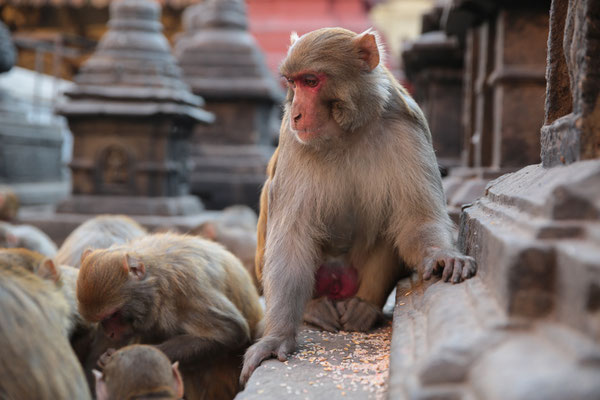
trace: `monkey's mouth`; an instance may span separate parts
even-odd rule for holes
[[[101,320],[101,324],[104,331],[108,337],[112,339],[116,339],[116,336],[120,336],[119,333],[122,332],[124,327],[127,326],[127,323],[119,309]]]
[[[307,142],[314,138],[316,135],[317,137],[317,132],[314,130],[296,130],[296,134],[299,139],[303,142]]]

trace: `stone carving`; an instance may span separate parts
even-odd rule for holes
[[[252,36],[248,32],[245,2],[241,0],[208,0],[203,3],[189,7],[184,14],[184,25],[185,31],[177,41],[175,52],[183,71],[185,81],[191,86],[194,93],[206,98],[206,108],[215,114],[216,120],[212,126],[197,126],[192,141],[193,145],[191,151],[195,166],[191,176],[192,192],[200,196],[208,208],[221,208],[232,204],[241,203],[257,208],[260,189],[265,179],[266,164],[274,149],[272,145],[273,139],[278,133],[279,119],[278,103],[283,99],[281,90],[267,68],[263,55]]]
[[[73,196],[58,207],[60,212],[125,212],[122,208],[126,202],[128,212],[133,214],[176,213],[194,213],[200,211],[200,202],[188,194],[189,184],[188,142],[195,124],[211,122],[214,117],[202,108],[203,100],[189,91],[188,87],[181,79],[181,75],[159,21],[160,7],[156,2],[141,0],[122,0],[111,3],[109,29],[102,38],[95,53],[88,59],[75,79],[76,87],[66,92],[68,100],[57,109],[67,117],[74,136],[74,152],[71,166],[73,181]],[[128,196],[117,198],[106,196]]]

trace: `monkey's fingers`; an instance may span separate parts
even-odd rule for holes
[[[372,328],[377,322],[381,320],[382,316],[381,310],[374,305],[357,297],[354,297],[342,302],[338,302],[338,311],[341,307],[345,310],[340,319],[344,330],[349,331],[354,331],[365,332]]]
[[[465,264],[462,273],[462,279],[464,280],[469,278],[475,275],[477,270],[477,265],[473,257],[465,256]]]
[[[254,371],[264,360],[275,356],[282,361],[287,359],[287,354],[292,352],[295,348],[296,345],[294,337],[283,339],[270,336],[265,336],[247,350],[244,357],[244,361],[242,371],[240,377],[240,384],[243,388]]]
[[[342,326],[339,320],[339,313],[331,299],[324,297],[312,300],[307,305],[303,318],[306,323],[313,325],[321,329],[331,332],[336,332],[340,330]]]
[[[431,278],[435,268],[437,267],[437,260],[433,258],[430,258],[425,260],[424,264],[425,264],[423,272],[423,278],[424,280],[428,280]]]
[[[455,265],[455,258],[451,257],[447,257],[443,261],[444,268],[442,274],[442,279],[444,282],[448,282],[453,273],[453,272]]]

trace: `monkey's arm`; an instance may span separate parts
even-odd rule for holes
[[[462,254],[455,248],[452,242],[450,230],[447,223],[442,220],[431,220],[424,222],[414,218],[406,220],[396,236],[396,245],[402,258],[412,267],[416,267],[418,272],[422,275],[423,279],[430,279],[433,274],[442,274],[442,280],[457,283],[476,275],[476,264],[473,258]]]
[[[222,293],[217,292],[210,295],[209,305],[194,312],[180,326],[183,331],[182,334],[174,336],[157,346],[162,351],[173,361],[185,362],[208,356],[232,349],[242,349],[250,343],[250,330],[247,322],[235,305]]]
[[[244,385],[254,370],[263,360],[275,356],[282,361],[287,360],[287,355],[296,349],[296,330],[302,319],[303,310],[313,291],[317,247],[308,231],[310,223],[302,218],[291,218],[295,223],[291,226],[287,226],[284,221],[269,222],[268,245],[265,256],[264,289],[266,299],[265,334],[259,341],[249,348],[245,355],[243,369],[240,378],[240,384]]]
[[[267,179],[262,189],[260,197],[260,208],[257,229],[257,245],[255,257],[255,271],[258,282],[262,283],[262,277],[264,262],[264,257],[266,237],[268,203],[268,193],[275,172],[279,149],[277,147],[269,162],[267,168]]]

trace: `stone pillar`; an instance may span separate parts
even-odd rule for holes
[[[422,109],[428,121],[438,162],[443,169],[447,170],[460,164],[461,140],[461,122],[462,104],[460,100],[462,91],[463,65],[463,54],[456,37],[449,37],[440,28],[440,20],[443,10],[442,6],[436,6],[422,18],[422,35],[413,41],[406,43],[402,52],[402,59],[406,75],[409,81],[414,87],[414,98]]]
[[[249,31],[244,0],[208,0],[201,4],[190,6],[184,13],[184,34],[177,40],[176,55],[183,70],[184,78],[195,94],[200,95],[206,100],[206,108],[215,114],[216,120],[212,126],[197,126],[194,133],[191,151],[195,166],[191,176],[192,192],[200,196],[208,208],[221,208],[234,204],[245,204],[257,209],[260,189],[265,179],[266,165],[274,149],[272,142],[274,137],[278,136],[280,110],[278,106],[283,98],[282,90],[267,68],[263,55]]]
[[[539,162],[539,141],[535,127],[543,118],[544,68],[546,57],[546,40],[548,33],[548,15],[549,1],[534,1],[520,4],[513,1],[493,2],[486,0],[455,0],[447,6],[445,28],[448,35],[456,35],[465,46],[465,72],[463,92],[464,109],[463,113],[463,148],[460,168],[455,168],[444,182],[450,213],[457,221],[461,205],[469,203],[482,195],[489,180],[528,164]]]
[[[137,215],[158,215],[169,216],[197,214],[202,206],[196,197],[189,195],[189,166],[188,159],[189,139],[195,124],[212,121],[212,115],[201,108],[202,99],[192,94],[182,79],[159,21],[161,7],[155,2],[143,0],[123,0],[111,3],[109,29],[99,43],[96,51],[85,63],[76,77],[74,88],[65,93],[69,100],[59,106],[58,111],[67,117],[74,139],[73,159],[70,165],[72,173],[72,196],[57,207],[59,212],[88,214],[107,213],[123,213]]]
[[[19,197],[21,204],[51,204],[62,200],[68,193],[68,184],[61,158],[61,150],[63,143],[63,135],[67,133],[63,123],[53,115],[51,107],[30,95],[6,87],[0,89],[0,118],[2,125],[0,132],[0,185],[9,185]],[[0,21],[0,72],[9,72],[15,63],[16,52],[8,29]],[[33,84],[40,85],[40,80],[36,80]]]
[[[463,250],[475,257],[480,267],[478,274],[491,289],[505,310],[511,315],[529,318],[549,317],[579,330],[595,340],[600,342],[600,243],[596,234],[600,219],[600,154],[598,150],[600,141],[600,79],[597,73],[600,69],[600,2],[596,0],[573,0],[552,2],[547,78],[545,120],[541,133],[543,164],[531,165],[511,174],[504,175],[488,184],[486,195],[464,211],[462,219],[460,240]]]

